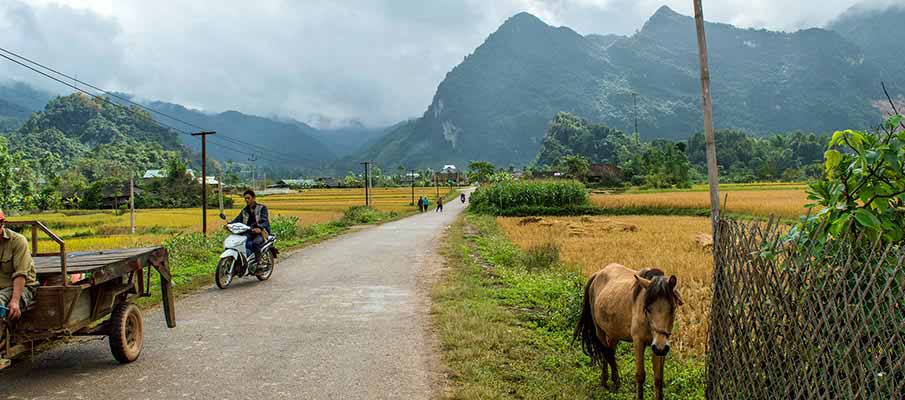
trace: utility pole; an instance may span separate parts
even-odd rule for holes
[[[436,172],[434,175],[434,180],[436,192],[436,195],[439,202],[439,180],[440,178],[438,174]]]
[[[254,154],[247,160],[251,162],[251,188],[254,192],[255,188],[255,162],[257,159],[255,155]]]
[[[638,127],[637,108],[637,104],[636,97],[637,99],[637,94],[636,92],[632,92],[631,94],[633,99],[633,106],[634,112],[633,110],[634,120],[634,131],[637,135],[638,133]]]
[[[135,221],[135,217],[134,194],[134,172],[130,177],[130,222],[131,234],[135,234],[136,230]]]
[[[211,131],[202,131],[200,132],[192,133],[192,136],[200,136],[202,144],[202,233],[206,238],[207,230],[207,186],[206,163],[206,136],[215,134],[217,132]]]
[[[410,174],[411,182],[411,201],[410,206],[414,206],[415,204],[415,170],[411,170]]]
[[[712,102],[710,90],[710,76],[702,4],[702,0],[693,0],[699,52],[702,95],[702,107],[704,115],[706,151],[706,156],[710,194],[712,233],[716,240],[720,208],[719,210],[718,176],[712,110]]]
[[[360,163],[364,166],[365,172],[365,176],[363,184],[365,193],[365,205],[370,207],[369,184],[370,179],[369,178],[370,162],[365,162]]]

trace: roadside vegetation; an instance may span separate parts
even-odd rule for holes
[[[599,369],[590,366],[590,360],[571,338],[580,310],[585,276],[577,265],[568,261],[558,245],[545,243],[531,247],[526,251],[513,243],[498,226],[493,216],[469,214],[451,228],[445,248],[449,261],[448,277],[433,290],[435,319],[452,385],[450,397],[464,399],[559,398],[629,399],[633,397],[633,358],[629,345],[621,344],[618,353],[621,376],[625,383],[618,393],[605,392],[598,387]],[[666,363],[666,393],[668,397],[688,399],[703,398],[704,362],[689,352],[678,352]]]

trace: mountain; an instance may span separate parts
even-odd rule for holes
[[[878,63],[883,69],[883,79],[889,84],[905,80],[905,22],[905,5],[894,5],[887,8],[879,8],[860,4],[852,7],[827,25],[827,29],[835,31],[864,50],[865,57]]]
[[[150,102],[145,105],[150,108],[194,125],[218,132],[208,139],[208,156],[223,161],[234,161],[246,163],[252,153],[260,160],[258,165],[268,165],[285,169],[296,169],[308,171],[319,171],[336,158],[335,154],[315,137],[316,129],[298,121],[291,123],[232,111],[210,114],[175,104],[162,102]],[[188,131],[197,131],[195,127],[156,115],[156,118],[168,125]],[[182,141],[195,151],[200,151],[200,140],[186,136],[181,136]],[[254,146],[234,142],[236,139]]]
[[[158,126],[147,112],[136,108],[128,109],[80,94],[73,94],[68,96],[54,98],[40,111],[34,113],[15,131],[8,133],[10,152],[22,152],[26,159],[36,161],[39,167],[56,175],[65,169],[76,167],[91,181],[116,175],[128,177],[130,173],[139,173],[148,168],[159,168],[176,154],[186,157],[188,153],[174,131]]]
[[[511,17],[466,59],[446,75],[422,117],[399,126],[353,158],[418,167],[486,159],[500,166],[526,164],[536,157],[547,126],[558,111],[568,112],[585,119],[629,132],[633,131],[634,110],[632,92],[637,94],[638,128],[643,139],[664,138],[683,139],[701,130],[699,70],[694,20],[663,6],[632,37],[581,35],[565,27],[552,27],[526,12]],[[883,96],[878,84],[882,68],[856,45],[835,32],[822,29],[808,29],[792,33],[774,32],[761,29],[740,29],[727,24],[707,23],[715,123],[718,129],[739,129],[758,134],[799,130],[822,132],[843,128],[864,128],[879,122],[879,114],[871,102]]]
[[[4,83],[0,83],[0,132],[15,130],[17,128],[28,119],[31,113],[42,110],[47,103],[53,96],[50,94],[33,88],[26,84],[19,82],[8,82]]]
[[[316,129],[312,128],[311,135],[322,143],[335,155],[340,158],[348,156],[359,151],[375,142],[396,126],[386,127],[368,127],[358,122],[353,122],[345,126]],[[303,123],[295,120],[289,120],[291,122],[307,126]]]

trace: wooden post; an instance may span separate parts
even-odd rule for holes
[[[135,217],[134,194],[134,173],[130,177],[130,222],[131,234],[135,234],[136,230],[135,221]]]
[[[206,222],[207,218],[207,200],[206,157],[206,136],[217,133],[212,131],[201,131],[203,132],[192,133],[193,136],[201,136],[202,144],[202,220],[202,233],[206,238],[207,230],[207,226]]]
[[[720,210],[719,206],[718,177],[712,110],[712,102],[710,90],[710,76],[704,23],[702,7],[702,0],[693,0],[699,52],[702,96],[702,107],[704,116],[706,151],[706,158],[710,191],[710,198],[712,230],[715,239]]]

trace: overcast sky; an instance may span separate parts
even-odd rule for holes
[[[691,13],[691,0],[254,0],[229,1],[221,0],[0,0],[0,46],[40,61],[102,88],[132,93],[143,98],[174,102],[213,112],[232,109],[254,114],[287,116],[316,123],[316,114],[336,120],[357,119],[371,126],[386,125],[423,114],[443,76],[476,47],[508,17],[520,11],[529,11],[554,26],[565,25],[581,33],[633,33],[664,3],[686,16]],[[822,25],[857,2],[852,0],[723,0],[704,3],[706,19],[742,26],[789,30]],[[0,58],[0,79],[24,80],[58,92],[66,89]],[[901,3],[905,0],[868,0],[880,4]]]

